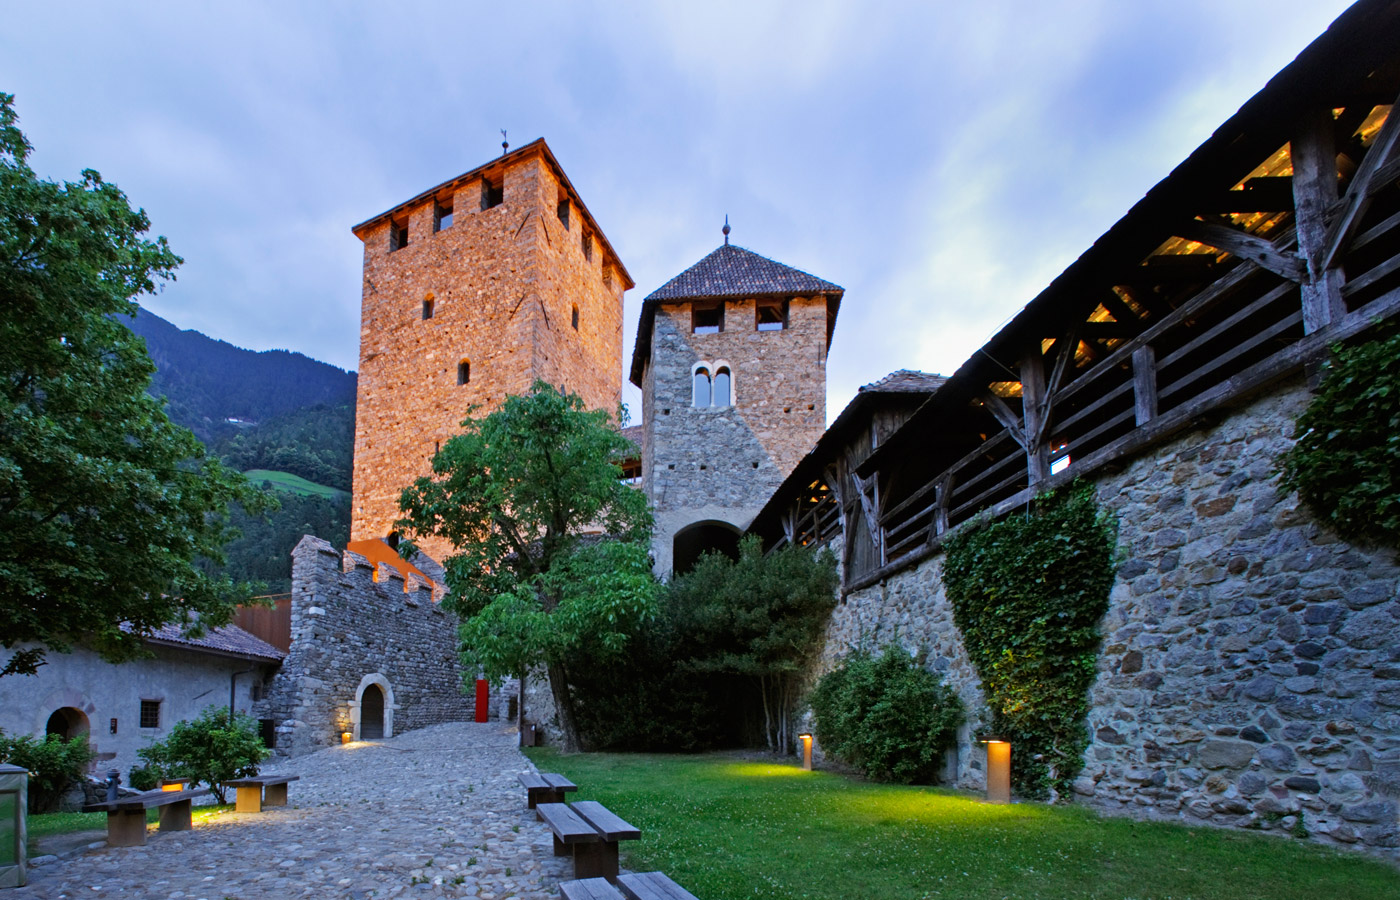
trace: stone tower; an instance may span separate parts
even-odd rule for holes
[[[508,394],[526,393],[537,378],[580,395],[589,407],[615,410],[620,402],[623,294],[633,282],[542,138],[425,192],[352,228],[364,245],[363,289],[352,508],[352,541],[386,537],[392,533],[401,491],[417,477],[428,474],[435,449],[455,433],[473,405],[489,412]],[[440,561],[452,550],[445,542],[425,541],[423,550]]]
[[[658,574],[687,570],[701,551],[708,549],[733,549],[740,533],[825,430],[826,357],[844,289],[834,284],[728,243],[727,230],[725,244],[648,296],[644,301],[630,374],[643,396],[642,479],[657,516],[653,547]]]

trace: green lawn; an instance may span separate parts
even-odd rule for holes
[[[89,830],[105,830],[107,825],[105,812],[88,813],[74,812],[60,812],[28,815],[26,827],[28,848],[31,855],[35,855],[38,840],[43,837]],[[233,809],[233,803],[193,807],[191,819],[196,824]],[[147,824],[152,824],[158,821],[159,810],[153,808],[146,811]]]
[[[940,789],[873,784],[822,772],[803,772],[797,765],[747,761],[727,755],[684,756],[605,754],[560,755],[549,748],[526,751],[543,771],[560,771],[581,786],[574,798],[598,800],[642,830],[642,840],[624,843],[623,865],[637,871],[662,870],[702,900],[826,898],[833,900],[913,900],[917,898],[1038,898],[1160,898],[1164,900],[1307,900],[1400,898],[1400,870],[1381,862],[1290,838],[1097,816],[1081,808],[1023,804],[991,807],[966,794]]]
[[[251,481],[255,483],[267,482],[274,489],[306,496],[312,495],[332,498],[345,492],[334,488],[312,482],[294,474],[273,470],[254,469],[245,471],[244,475]]]

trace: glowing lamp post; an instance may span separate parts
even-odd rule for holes
[[[0,888],[24,886],[27,882],[26,867],[26,839],[27,787],[28,771],[15,765],[0,764]]]
[[[797,736],[802,745],[802,768],[807,771],[812,771],[812,752],[813,736],[809,733],[802,733]]]
[[[1011,802],[1010,787],[1010,771],[1011,745],[1005,737],[994,735],[988,735],[979,739],[986,747],[987,756],[986,779],[986,800],[990,803],[1006,804]]]

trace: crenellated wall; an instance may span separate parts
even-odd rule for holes
[[[1097,679],[1091,691],[1090,743],[1075,791],[1078,800],[1110,812],[1293,834],[1397,856],[1400,840],[1400,569],[1394,551],[1354,547],[1320,527],[1294,495],[1280,492],[1273,477],[1276,458],[1292,444],[1295,418],[1312,395],[1297,380],[1132,459],[1121,471],[1094,479],[1099,502],[1118,517],[1120,566],[1105,619]],[[834,612],[820,669],[827,670],[860,638],[875,646],[897,639],[912,652],[927,647],[927,666],[942,673],[976,715],[984,701],[943,591],[941,554],[869,588],[851,593]],[[962,734],[956,761],[956,784],[981,787],[983,751],[969,740],[977,721]]]
[[[430,584],[409,573],[408,580],[389,564],[376,568],[359,554],[338,551],[326,541],[306,535],[292,552],[291,650],[255,709],[256,716],[274,719],[279,755],[299,755],[339,742],[342,731],[359,736],[360,700],[367,685],[374,684],[385,693],[385,736],[437,723],[470,720],[474,711],[473,697],[464,688],[464,675],[457,653],[457,617],[443,610]]]

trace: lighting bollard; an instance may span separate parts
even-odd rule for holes
[[[812,771],[812,754],[813,736],[809,733],[803,733],[798,735],[799,740],[802,745],[802,768],[807,771]]]
[[[7,764],[0,764],[0,888],[21,887],[27,883],[26,859],[27,797],[28,772],[24,768]]]
[[[986,747],[987,756],[986,779],[986,801],[990,803],[1006,804],[1011,802],[1010,783],[1010,771],[1011,745],[1006,738],[995,735],[988,735],[979,739]]]

